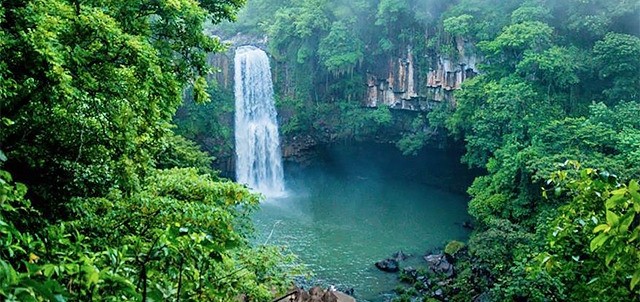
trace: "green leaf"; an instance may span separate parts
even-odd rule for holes
[[[98,283],[100,274],[99,273],[98,269],[92,265],[84,265],[82,269],[85,274],[85,278],[87,285],[91,285],[96,284]]]
[[[611,195],[624,195],[627,191],[627,189],[625,188],[620,188],[610,192]]]
[[[606,217],[607,223],[611,226],[617,225],[619,220],[619,216],[612,212],[607,210],[606,213]]]
[[[54,295],[52,291],[51,290],[50,286],[45,285],[36,281],[32,279],[23,279],[22,282],[24,285],[32,288],[39,294],[47,299],[51,301],[59,302],[63,302],[66,301],[61,295],[57,294]]]
[[[554,188],[554,196],[558,197],[561,196],[562,192],[562,188],[561,187],[558,187]]]
[[[633,212],[627,212],[623,217],[620,223],[619,231],[622,232],[627,232],[634,219],[634,215],[635,216]]]
[[[640,193],[636,192],[630,192],[630,194],[632,197],[634,201],[634,202],[639,203],[640,203]]]
[[[640,190],[638,182],[635,180],[630,180],[628,188],[629,188],[629,192],[632,197],[636,202],[640,202]]]
[[[53,274],[55,267],[55,265],[51,264],[47,264],[43,266],[43,273],[45,277],[51,277]]]
[[[6,156],[2,150],[0,150],[0,161],[5,162],[3,161],[7,161],[7,157]]]
[[[640,282],[640,269],[637,269],[633,275],[632,280],[631,278],[630,289],[632,290],[634,289],[636,285]]]
[[[590,251],[594,251],[601,247],[609,237],[607,234],[603,233],[601,233],[593,239],[590,243]]]
[[[638,227],[636,227],[629,239],[628,238],[627,243],[629,243],[633,242],[639,238],[640,236],[640,231]]]
[[[625,198],[623,194],[615,194],[617,195],[613,195],[606,201],[605,205],[606,209],[611,209],[613,208],[620,203],[620,201],[624,200]]]
[[[596,226],[593,231],[593,233],[602,232],[600,231],[608,232],[610,228],[611,227],[607,224],[603,224]]]
[[[608,266],[609,266],[611,262],[617,255],[616,251],[613,249],[611,250],[609,250],[605,258],[605,265]]]
[[[640,190],[640,186],[636,180],[631,180],[629,183],[628,189],[630,193],[638,192]]]
[[[3,117],[1,120],[2,124],[4,124],[6,126],[10,126],[16,123],[12,120],[8,118]]]

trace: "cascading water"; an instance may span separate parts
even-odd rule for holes
[[[242,46],[235,51],[235,123],[236,171],[237,182],[247,184],[250,188],[270,197],[276,197],[284,195],[284,189],[283,171],[278,129],[269,60],[265,52],[253,46]]]

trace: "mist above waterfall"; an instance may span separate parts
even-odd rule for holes
[[[284,195],[284,186],[282,160],[273,91],[269,60],[265,52],[253,46],[242,46],[237,49],[235,55],[235,132],[236,158],[236,180],[269,197],[275,197]]]

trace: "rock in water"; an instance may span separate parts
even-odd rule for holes
[[[392,257],[398,261],[402,261],[405,260],[411,256],[410,254],[406,254],[401,250],[392,254]]]
[[[397,272],[399,271],[399,267],[397,259],[389,258],[384,260],[376,262],[375,266],[379,269],[386,272]]]

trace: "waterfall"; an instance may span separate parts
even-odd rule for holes
[[[269,60],[265,52],[253,46],[242,46],[235,51],[235,136],[236,158],[236,172],[237,182],[247,184],[250,188],[270,197],[282,196],[284,192],[283,170],[277,122]]]

